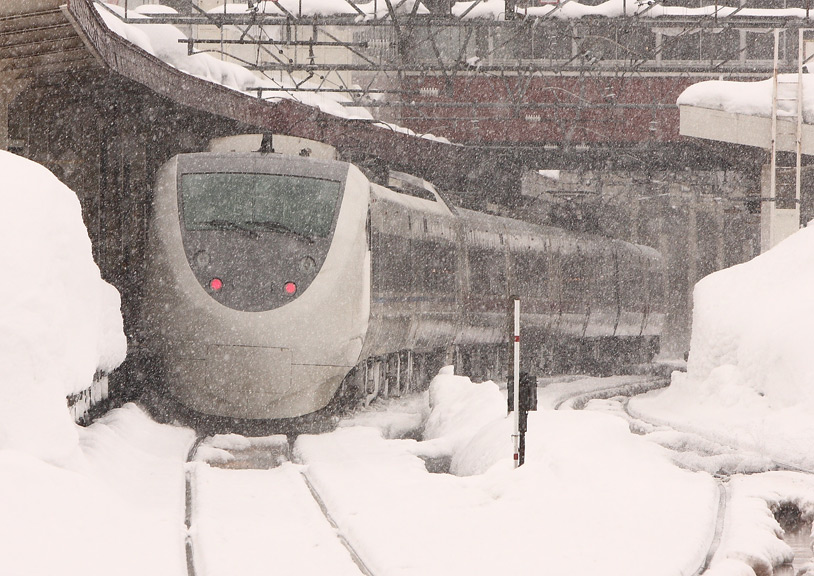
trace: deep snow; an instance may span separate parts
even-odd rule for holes
[[[62,463],[76,450],[78,439],[72,420],[66,410],[65,396],[90,387],[96,370],[111,371],[123,361],[126,350],[118,291],[101,279],[99,270],[93,260],[90,240],[83,224],[80,205],[77,196],[44,167],[10,153],[0,150],[0,268],[4,277],[0,284],[0,365],[3,395],[0,404],[0,448],[17,449],[54,463]]]
[[[723,442],[765,453],[782,462],[814,470],[814,456],[810,449],[814,442],[814,423],[810,417],[814,404],[814,370],[811,353],[811,327],[814,320],[814,300],[810,297],[814,275],[814,226],[799,231],[771,250],[746,263],[713,274],[701,280],[695,287],[692,338],[686,374],[676,373],[668,390],[631,400],[630,406],[634,410],[662,420],[680,420],[685,427],[713,432]]]

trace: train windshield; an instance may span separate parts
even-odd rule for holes
[[[330,233],[340,193],[340,182],[309,177],[250,173],[189,173],[181,175],[181,190],[184,222],[187,230],[236,230],[288,232],[306,237],[327,237]]]

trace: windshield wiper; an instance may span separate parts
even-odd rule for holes
[[[228,230],[244,232],[253,237],[257,237],[257,232],[245,224],[238,223],[230,220],[219,219],[202,222],[203,225],[210,226],[218,230]]]
[[[267,230],[284,233],[302,238],[308,241],[311,244],[315,243],[313,237],[309,235],[291,228],[281,223],[274,221],[254,221],[246,223],[261,227]]]

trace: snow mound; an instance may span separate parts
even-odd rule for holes
[[[506,402],[497,385],[491,381],[475,384],[467,376],[457,376],[442,368],[441,372],[431,381],[429,389],[429,404],[431,411],[424,428],[422,449],[426,455],[434,457],[450,456],[460,450],[474,434],[486,425],[497,420],[506,420]]]
[[[814,406],[814,370],[809,337],[814,320],[814,300],[810,296],[814,273],[814,226],[799,231],[769,251],[746,263],[717,272],[701,280],[695,287],[691,347],[686,373],[674,373],[670,387],[658,393],[632,399],[628,407],[634,412],[688,429],[703,430],[722,443],[759,451],[782,462],[807,467],[814,467],[814,458],[809,454],[814,435],[810,414]]]
[[[764,404],[779,408],[794,406],[799,403],[814,404],[814,370],[808,336],[814,321],[814,300],[810,296],[814,273],[814,228],[806,228],[793,235],[773,249],[744,264],[720,271],[701,280],[695,287],[691,349],[686,377],[677,375],[673,382],[678,386],[692,386],[700,394],[716,394],[723,404],[730,406],[740,402]]]
[[[0,284],[0,395],[0,448],[18,449],[51,461],[58,461],[76,448],[77,436],[66,406],[66,396],[89,387],[97,370],[111,371],[122,362],[126,353],[126,340],[123,332],[119,293],[103,280],[92,256],[91,244],[82,217],[80,204],[75,194],[42,166],[8,152],[0,151],[0,173],[3,184],[0,188],[0,242],[5,247],[0,253],[0,268],[7,280]]]

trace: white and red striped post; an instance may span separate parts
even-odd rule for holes
[[[519,420],[520,416],[519,403],[520,390],[519,389],[520,363],[520,337],[519,326],[520,304],[519,298],[514,298],[514,327],[513,350],[513,391],[514,432],[513,436],[514,456],[514,468],[520,467],[520,439]]]

